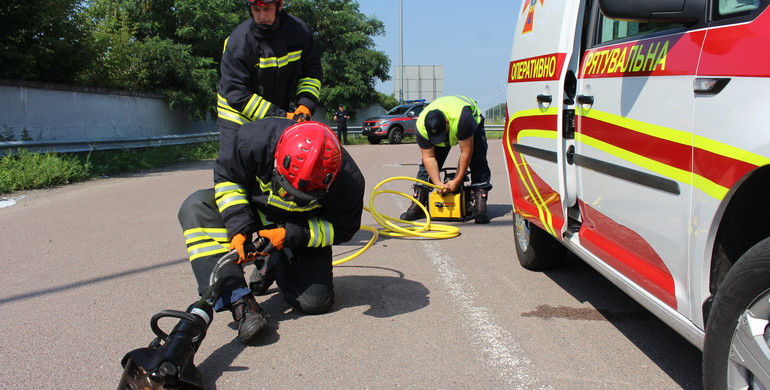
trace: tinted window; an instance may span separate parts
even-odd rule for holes
[[[419,116],[419,115],[423,110],[425,106],[417,106],[411,111],[413,111],[415,116]]]
[[[745,15],[750,13],[760,7],[760,0],[718,0],[715,2],[714,19],[721,19],[729,17]]]
[[[397,106],[392,109],[385,114],[387,115],[405,115],[410,106]]]
[[[645,23],[614,20],[607,18],[601,13],[599,16],[599,39],[597,44],[630,38],[638,36],[642,36],[658,32],[685,27],[681,24]],[[741,0],[732,0],[736,2]]]

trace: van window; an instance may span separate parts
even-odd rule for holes
[[[744,15],[759,8],[760,4],[760,0],[716,0],[716,19],[719,19],[732,16]]]
[[[630,38],[683,27],[684,25],[680,24],[646,23],[623,21],[615,20],[607,18],[601,13],[599,15],[599,40],[598,44]],[[745,0],[730,0],[733,1],[747,1]]]

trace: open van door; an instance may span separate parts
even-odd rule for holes
[[[582,26],[578,26],[583,10],[583,1],[525,0],[519,15],[514,37],[508,76],[507,99],[507,118],[503,146],[506,159],[518,233],[521,223],[527,223],[521,229],[529,230],[529,224],[533,223],[552,236],[561,239],[567,224],[567,209],[576,203],[575,174],[564,171],[570,167],[567,163],[567,152],[574,143],[573,115],[577,68],[579,61]]]

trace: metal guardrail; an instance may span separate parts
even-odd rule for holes
[[[35,153],[55,152],[61,153],[84,152],[98,150],[110,150],[152,147],[218,141],[218,133],[204,133],[200,134],[174,135],[144,138],[122,138],[118,139],[72,140],[26,141],[14,141],[0,142],[0,156],[16,153],[20,148]],[[485,131],[504,131],[504,125],[485,125]],[[348,134],[361,134],[361,126],[352,126],[348,128]]]
[[[21,148],[34,153],[57,152],[57,153],[84,152],[98,150],[109,150],[139,148],[186,144],[203,142],[218,141],[219,133],[204,133],[200,134],[174,135],[154,137],[136,138],[104,139],[86,140],[82,139],[78,140],[21,141],[0,142],[0,156],[15,152]]]

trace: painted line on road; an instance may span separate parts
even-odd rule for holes
[[[477,295],[476,291],[463,273],[455,267],[452,257],[448,255],[437,241],[425,240],[420,242],[425,252],[437,270],[441,282],[449,293],[455,307],[462,318],[462,326],[469,332],[475,346],[479,347],[486,362],[499,372],[500,376],[517,389],[531,389],[537,387],[537,379],[527,373],[527,368],[530,363],[529,359],[521,354],[515,341],[510,333],[503,327],[497,325],[495,315],[487,308],[478,306],[474,301]],[[539,389],[552,389],[547,385],[540,385]]]

